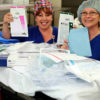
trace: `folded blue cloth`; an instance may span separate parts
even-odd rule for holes
[[[12,43],[16,43],[20,41],[16,39],[5,39],[1,37],[0,38],[0,43],[5,43],[7,44]]]
[[[0,32],[0,38],[2,36],[2,32]]]
[[[4,39],[2,36],[2,32],[0,32],[0,43],[10,44],[11,43],[16,43],[20,41],[17,39]]]

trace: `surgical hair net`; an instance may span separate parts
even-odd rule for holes
[[[81,15],[82,11],[86,8],[93,8],[98,11],[99,15],[100,13],[100,0],[86,0],[88,1],[83,1],[82,3],[79,7],[77,11],[77,15],[80,22],[81,22]]]

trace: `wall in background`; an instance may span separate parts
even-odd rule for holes
[[[84,0],[62,0],[62,8],[68,7],[69,9],[70,7],[69,12],[70,12],[74,14],[74,17],[78,16],[77,15],[77,10],[79,6]]]
[[[52,2],[54,11],[54,20],[53,25],[57,27],[58,27],[59,21],[60,9],[61,11],[62,0],[48,0]]]

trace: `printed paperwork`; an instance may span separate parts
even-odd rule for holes
[[[10,23],[11,27],[11,36],[16,37],[28,37],[28,32],[27,23],[27,19],[25,9],[25,7],[14,7],[16,6],[12,7],[11,6],[10,11],[14,19],[14,21]]]
[[[61,12],[60,15],[59,22],[58,35],[57,44],[63,44],[65,39],[67,39],[69,34],[69,30],[73,27],[73,22],[74,18],[72,14],[64,12]]]
[[[91,50],[89,38],[88,32],[87,28],[79,28],[77,29],[72,29],[70,32],[68,40],[69,43],[68,44],[69,48],[71,53],[74,53],[80,56],[87,56],[88,57],[92,55]]]
[[[32,65],[35,59],[36,55],[37,54],[29,53],[12,53],[14,54],[10,54],[7,59],[7,67],[27,67],[31,65],[31,63]]]
[[[0,58],[0,62],[5,62],[3,63],[1,63],[0,67],[1,66],[10,67],[14,67],[19,66],[17,67],[22,66],[29,66],[31,62],[33,62],[35,58],[36,54],[37,56],[39,52],[40,54],[40,48],[45,48],[43,47],[47,48],[50,47],[50,46],[49,44],[44,43],[38,44],[34,44],[34,43],[30,41],[31,42],[16,43],[17,44],[3,45],[1,47]],[[52,46],[51,44],[51,46],[51,48]],[[5,55],[6,53],[6,57]]]

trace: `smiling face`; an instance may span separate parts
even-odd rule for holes
[[[98,27],[98,23],[100,22],[100,15],[95,9],[91,8],[85,8],[82,12],[81,16],[81,20],[83,25],[88,28]]]
[[[45,30],[49,28],[51,26],[53,18],[52,12],[50,12],[50,10],[46,8],[42,8],[44,9],[40,9],[37,13],[35,19],[36,22],[38,27],[39,27],[39,29]]]

